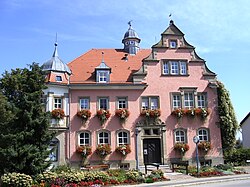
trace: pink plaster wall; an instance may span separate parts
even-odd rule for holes
[[[200,127],[206,127],[210,129],[210,139],[212,146],[212,148],[207,155],[212,156],[219,156],[219,150],[221,147],[220,129],[216,125],[218,118],[216,108],[217,104],[216,89],[212,89],[208,87],[208,81],[203,78],[202,74],[203,70],[202,68],[203,62],[191,63],[188,64],[188,68],[189,76],[161,76],[161,61],[158,63],[152,62],[147,65],[147,76],[145,81],[149,86],[144,90],[71,90],[70,95],[71,103],[70,108],[71,118],[70,141],[70,155],[72,162],[80,159],[79,155],[74,152],[77,144],[77,132],[84,130],[90,131],[92,135],[91,138],[92,151],[94,151],[97,143],[97,132],[102,129],[110,130],[111,134],[111,143],[112,151],[114,151],[116,146],[116,135],[115,131],[119,129],[125,129],[130,131],[131,140],[130,143],[132,151],[125,159],[132,160],[136,159],[134,150],[135,146],[135,141],[134,128],[136,123],[140,117],[140,96],[159,96],[160,100],[160,108],[162,113],[160,119],[165,122],[167,131],[166,132],[167,139],[166,148],[166,154],[170,157],[176,157],[176,153],[173,149],[174,140],[173,129],[181,127],[187,129],[188,139],[188,143],[191,149],[185,154],[186,158],[195,156],[195,145],[193,142],[193,138],[196,134],[196,130]],[[179,124],[176,117],[171,115],[171,111],[170,92],[179,92],[179,87],[198,87],[197,92],[207,92],[208,100],[208,106],[211,110],[211,113],[205,122],[197,118],[191,119],[184,116]],[[97,98],[101,96],[109,96],[111,117],[102,127],[99,121],[95,116],[97,108]],[[121,125],[118,119],[115,115],[116,103],[117,96],[124,96],[128,97],[128,108],[131,113],[128,119],[124,125]],[[80,119],[75,115],[77,111],[79,98],[85,96],[90,97],[90,106],[92,114],[91,119],[83,126]],[[183,50],[167,50],[158,50],[157,57],[159,59],[191,59],[190,51],[186,52]],[[106,158],[108,159],[115,160],[122,160],[121,156],[114,152]],[[89,157],[91,161],[100,159],[94,154]]]

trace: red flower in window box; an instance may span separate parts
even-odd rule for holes
[[[82,110],[81,110],[77,112],[77,116],[83,119],[84,120],[86,120],[90,118],[91,116],[91,114],[90,110],[84,109]]]
[[[208,141],[202,141],[198,143],[198,147],[200,150],[204,150],[206,152],[210,150],[211,148],[211,143]]]
[[[115,115],[117,116],[121,119],[125,119],[129,117],[130,113],[128,110],[129,109],[123,108],[125,109],[118,109],[115,111]]]
[[[98,109],[96,116],[97,114],[97,116],[101,122],[101,124],[104,124],[107,119],[108,121],[108,119],[111,115],[109,111],[110,110],[106,110],[100,109],[99,111]]]
[[[158,118],[161,114],[161,113],[160,109],[143,109],[142,111],[141,109],[141,114],[140,115],[142,116],[154,118]]]
[[[96,147],[96,152],[99,156],[103,158],[103,157],[107,156],[107,155],[112,153],[111,148],[109,144],[98,144],[97,149]]]
[[[183,110],[180,108],[173,110],[171,114],[174,115],[175,115],[179,118],[181,118],[183,115]]]
[[[174,148],[176,150],[181,151],[179,152],[184,153],[189,150],[189,145],[187,143],[183,143],[177,142],[179,143],[175,143]]]
[[[195,110],[195,114],[198,115],[199,115],[203,118],[206,118],[210,113],[210,109],[206,108],[208,109],[204,108],[196,108]]]
[[[88,145],[81,145],[83,146],[79,146],[76,148],[76,152],[81,154],[83,156],[81,157],[86,157],[90,155],[91,153],[92,155],[92,148]]]
[[[65,117],[65,113],[64,113],[63,109],[54,109],[54,111],[53,109],[51,113],[52,117],[52,118],[56,119],[60,119],[59,120],[64,118]]]
[[[123,155],[124,156],[125,156],[130,153],[131,153],[131,149],[129,145],[127,144],[123,144],[125,145],[121,145],[115,148],[117,149],[115,151]]]

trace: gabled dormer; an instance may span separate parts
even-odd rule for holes
[[[110,82],[110,78],[111,68],[109,66],[108,67],[104,61],[104,54],[102,51],[102,61],[100,65],[95,68],[96,82],[99,83],[106,83]]]
[[[151,47],[154,48],[166,48],[170,49],[185,48],[189,48],[194,49],[194,47],[187,42],[184,37],[184,35],[175,25],[173,20],[171,20],[169,26],[161,35],[161,40],[156,44]]]

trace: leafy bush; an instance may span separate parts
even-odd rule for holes
[[[235,149],[231,151],[225,151],[224,156],[225,163],[235,165],[233,166],[246,165],[246,160],[249,160],[250,158],[250,149],[244,148],[238,148],[240,149]]]
[[[131,180],[135,182],[136,182],[139,177],[140,177],[140,173],[138,171],[134,170],[129,170],[131,171],[127,171],[127,173],[125,175],[127,179],[127,180]]]
[[[8,174],[4,174],[1,178],[3,183],[3,187],[15,186],[16,187],[31,187],[31,186],[33,182],[32,178],[31,177],[31,176],[19,173],[6,173]]]
[[[38,183],[42,182],[42,181],[46,182],[50,182],[54,180],[58,177],[58,174],[54,172],[50,171],[45,171],[47,172],[44,172],[40,174],[38,174],[35,178]]]

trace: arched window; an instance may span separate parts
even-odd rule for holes
[[[200,141],[209,141],[208,133],[208,129],[205,129],[203,128],[198,130],[198,134]]]
[[[183,129],[176,129],[175,132],[175,143],[180,142],[182,143],[186,143],[186,131]]]
[[[119,131],[117,134],[117,143],[118,145],[129,144],[130,143],[129,140],[129,132],[122,130],[124,131]]]
[[[81,145],[79,146],[84,145],[90,145],[90,133],[88,132],[81,132],[80,134],[79,132],[78,141],[78,145]]]
[[[98,133],[98,144],[110,144],[110,133],[108,132],[101,131],[103,132]]]

